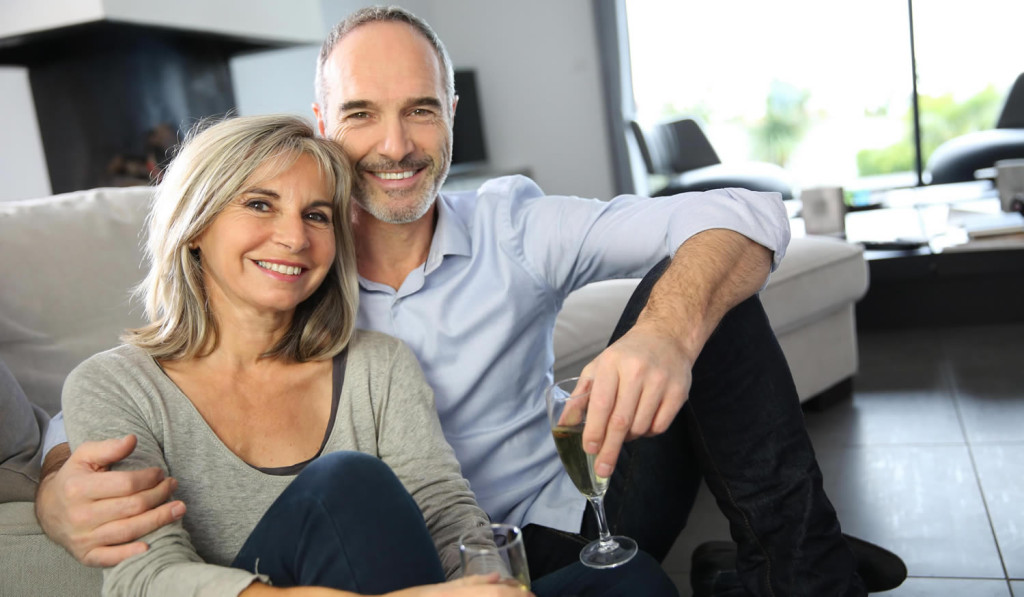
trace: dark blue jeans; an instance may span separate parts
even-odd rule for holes
[[[320,586],[374,595],[420,585],[444,582],[445,574],[419,508],[389,467],[373,456],[354,452],[339,452],[323,456],[306,467],[269,508],[250,535],[234,561],[232,566],[267,575],[275,587]],[[656,560],[642,552],[628,564],[609,571],[593,571],[576,562],[532,582],[534,593],[539,597],[572,595],[601,597],[678,595]]]
[[[642,548],[661,561],[684,528],[702,477],[729,521],[731,534],[739,547],[737,568],[747,593],[759,596],[853,596],[866,594],[832,506],[826,496],[791,374],[759,300],[756,295],[730,310],[707,342],[692,369],[692,385],[687,403],[666,433],[624,445],[605,500],[611,531],[635,538]],[[541,572],[573,560],[585,539],[531,525],[524,529],[531,568]],[[669,262],[665,260],[647,274],[632,296],[611,339],[612,343],[634,324],[652,288]],[[597,537],[597,523],[588,507],[581,534],[588,538]]]

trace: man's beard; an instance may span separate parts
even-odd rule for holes
[[[425,215],[433,204],[447,176],[450,162],[444,154],[440,166],[430,157],[416,159],[408,158],[397,162],[384,159],[356,164],[355,170],[357,174],[354,178],[353,198],[362,209],[381,222],[392,224],[405,224],[417,221]],[[422,186],[400,191],[390,191],[373,186],[371,182],[364,179],[364,175],[373,176],[372,172],[389,171],[417,171],[425,168],[425,176],[422,183],[429,185],[425,190]]]

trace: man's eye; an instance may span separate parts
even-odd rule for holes
[[[356,113],[351,113],[346,116],[346,119],[355,120],[361,120],[369,118],[369,114],[366,112],[354,112]]]
[[[423,117],[431,117],[434,115],[434,111],[426,108],[417,108],[412,111],[412,116]]]

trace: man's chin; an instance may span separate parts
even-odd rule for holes
[[[363,212],[382,222],[392,224],[407,224],[417,221],[427,213],[433,203],[433,199],[423,200],[421,195],[414,200],[410,199],[399,201],[385,194],[385,197],[377,197],[368,201],[358,195],[353,197]]]

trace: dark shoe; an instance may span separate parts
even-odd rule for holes
[[[869,593],[889,591],[899,586],[907,578],[907,569],[901,558],[895,554],[881,547],[860,539],[844,534],[843,536],[854,554],[857,565],[857,571]]]
[[[713,541],[701,544],[694,551],[691,558],[690,582],[694,597],[728,597],[745,594],[740,583],[736,569],[737,544],[727,541]],[[857,564],[857,571],[869,593],[884,592],[898,587],[907,577],[907,568],[899,556],[883,548],[848,535],[843,534],[853,553]]]
[[[693,597],[723,597],[732,593],[738,596],[747,595],[739,580],[736,568],[736,560],[737,548],[736,544],[728,541],[711,541],[699,545],[694,551],[691,557],[690,581]]]

